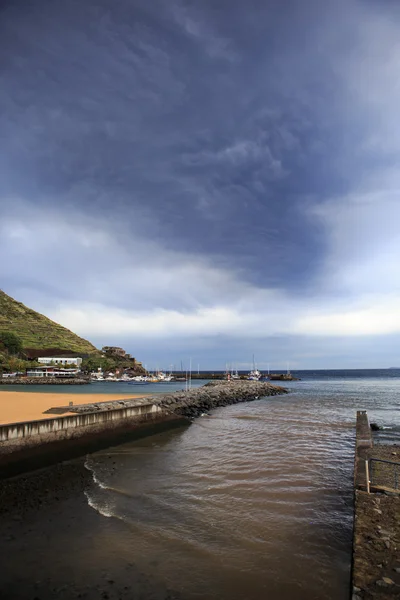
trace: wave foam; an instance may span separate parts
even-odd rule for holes
[[[89,492],[85,491],[85,495],[87,499],[88,503],[89,506],[97,512],[103,516],[109,518],[115,517],[110,508],[111,507],[108,507],[100,506],[94,499],[90,497]]]

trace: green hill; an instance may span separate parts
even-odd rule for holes
[[[78,336],[66,328],[54,322],[48,318],[18,302],[0,290],[0,331],[10,331],[16,334],[20,338],[23,348],[32,348],[44,350],[48,348],[57,349],[85,354],[98,353],[98,350],[88,341]]]

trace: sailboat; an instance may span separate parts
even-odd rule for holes
[[[239,376],[237,368],[236,368],[235,372],[232,365],[231,370],[231,379],[234,380],[240,380],[240,376]]]
[[[249,374],[247,380],[259,381],[262,375],[260,371],[256,368],[255,360],[253,354],[253,369]]]
[[[169,383],[173,382],[172,368],[171,371],[168,375],[167,373],[162,371],[158,371],[157,376],[157,382],[160,383]]]

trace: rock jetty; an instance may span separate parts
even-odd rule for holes
[[[243,402],[253,401],[266,396],[273,396],[288,392],[283,388],[266,382],[252,381],[217,381],[210,382],[204,386],[186,391],[173,393],[165,395],[159,398],[154,398],[154,401],[159,403],[166,409],[178,415],[191,419],[195,418],[216,408]]]

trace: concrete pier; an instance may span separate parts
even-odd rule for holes
[[[367,413],[366,411],[357,411],[356,424],[356,439],[355,458],[354,479],[355,489],[360,489],[367,490],[367,480],[366,461],[368,457],[368,451],[373,445],[372,434]]]
[[[374,445],[373,438],[366,411],[357,411],[354,482],[355,490],[352,586],[351,596],[352,600],[385,600],[400,598],[400,498],[395,489],[374,487],[374,480],[369,469],[370,459],[377,459],[385,461],[381,464],[390,466],[400,459],[400,447],[393,445]]]

